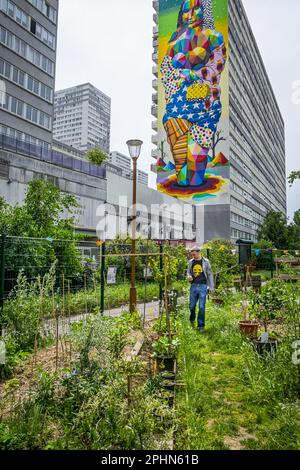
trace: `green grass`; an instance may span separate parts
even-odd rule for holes
[[[207,316],[207,332],[201,335],[189,325],[187,311],[185,315],[179,333],[181,344],[179,363],[180,369],[180,379],[186,386],[178,392],[176,405],[178,421],[176,444],[178,449],[198,450],[255,449],[269,450],[274,449],[300,449],[300,444],[299,387],[299,377],[297,368],[292,364],[289,345],[283,341],[275,358],[262,359],[257,356],[248,340],[242,337],[238,331],[236,314],[232,313],[230,305],[220,310],[209,304]]]

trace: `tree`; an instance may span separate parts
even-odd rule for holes
[[[0,198],[0,232],[12,237],[20,237],[15,240],[11,239],[6,248],[6,265],[16,278],[19,271],[23,268],[26,275],[31,278],[48,271],[52,264],[57,261],[56,274],[63,273],[72,276],[81,270],[80,255],[75,243],[68,241],[77,238],[74,234],[74,227],[75,223],[73,213],[78,204],[76,197],[62,192],[54,186],[44,181],[36,180],[29,183],[23,206],[9,206],[4,200]],[[29,240],[32,238],[39,238],[44,240]]]
[[[76,197],[62,192],[61,190],[50,184],[44,181],[37,180],[30,183],[26,195],[23,206],[26,217],[30,223],[29,236],[33,236],[43,238],[51,237],[56,238],[73,238],[74,222],[73,212],[79,205]],[[62,217],[65,212],[71,215],[67,218]]]
[[[210,147],[212,151],[212,159],[214,160],[216,156],[216,149],[218,145],[221,141],[226,141],[226,139],[222,136],[223,132],[222,131],[218,131],[214,133],[212,143]]]
[[[289,175],[288,180],[288,181],[291,187],[293,185],[295,181],[300,179],[300,171],[294,171]]]
[[[86,155],[89,162],[93,164],[101,166],[102,164],[108,160],[108,155],[104,152],[101,150],[97,148],[93,148],[89,150]]]
[[[289,231],[289,248],[292,249],[298,250],[300,247],[300,210],[299,210],[295,212],[293,220],[293,223],[289,225],[288,229]]]
[[[294,213],[294,217],[293,221],[295,225],[299,228],[299,232],[300,230],[300,209],[298,210]]]
[[[285,215],[282,213],[271,210],[267,215],[263,223],[258,232],[258,240],[265,240],[273,243],[277,249],[288,249],[289,245],[289,234],[287,221]]]

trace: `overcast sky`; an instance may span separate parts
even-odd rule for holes
[[[151,157],[151,132],[152,58],[152,0],[60,0],[58,50],[56,90],[87,82],[90,82],[112,98],[111,150],[117,150],[127,154],[126,141],[130,138],[141,138],[144,142],[140,168],[149,172],[150,166],[154,161]],[[250,21],[286,124],[287,171],[300,169],[300,161],[298,152],[300,125],[300,93],[293,98],[293,83],[299,81],[300,89],[300,47],[299,34],[300,4],[299,0],[285,0],[283,7],[282,0],[243,0]],[[297,182],[292,189],[288,189],[288,207],[290,215],[300,207],[300,182]],[[150,181],[154,185],[154,176]]]

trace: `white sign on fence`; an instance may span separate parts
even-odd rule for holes
[[[108,266],[107,279],[107,284],[109,285],[113,285],[117,283],[117,267],[113,266],[109,267]]]
[[[150,268],[148,267],[149,268],[144,268],[144,278],[147,279],[151,279],[153,276],[153,274]]]

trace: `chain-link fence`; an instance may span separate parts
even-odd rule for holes
[[[188,254],[184,245],[158,241],[137,240],[135,247],[135,271],[132,279],[133,250],[131,242],[118,241],[102,243],[96,241],[39,239],[7,236],[1,235],[0,240],[0,303],[1,307],[22,287],[25,293],[31,291],[46,298],[53,297],[56,311],[64,308],[67,303],[70,315],[90,313],[96,310],[102,312],[107,311],[113,314],[116,309],[128,309],[130,302],[130,289],[134,286],[137,291],[137,303],[145,308],[146,304],[151,302],[159,304],[164,300],[164,254],[168,253],[177,259],[178,264],[173,277],[172,288],[180,294],[186,282],[186,267]],[[221,271],[228,270],[228,274],[235,276],[249,271],[263,282],[276,276],[290,275],[292,269],[295,279],[300,272],[300,251],[274,250],[269,248],[263,249],[255,249],[249,244],[239,244],[235,249],[231,249],[234,254],[230,262],[231,268],[227,268],[221,245],[217,248],[221,250]],[[204,251],[204,256],[211,258],[213,264],[217,250],[208,246]],[[45,317],[52,315],[53,307],[43,307]],[[224,268],[222,263],[224,258]]]
[[[164,279],[162,275],[164,260],[163,254],[167,243],[150,241],[136,241],[134,261],[135,271],[132,279],[132,244],[127,242],[106,242],[42,239],[2,236],[0,240],[0,301],[2,308],[7,300],[12,299],[22,287],[25,292],[34,290],[38,296],[48,282],[48,293],[40,295],[53,297],[57,309],[63,309],[62,303],[67,304],[71,315],[89,313],[97,310],[102,312],[107,311],[113,314],[116,309],[127,309],[130,303],[130,290],[133,281],[137,292],[137,303],[144,305],[150,302],[163,302]],[[185,257],[176,277],[175,285],[180,291],[181,283],[185,281],[186,262]],[[50,303],[44,312],[44,317],[51,316],[51,308]]]

